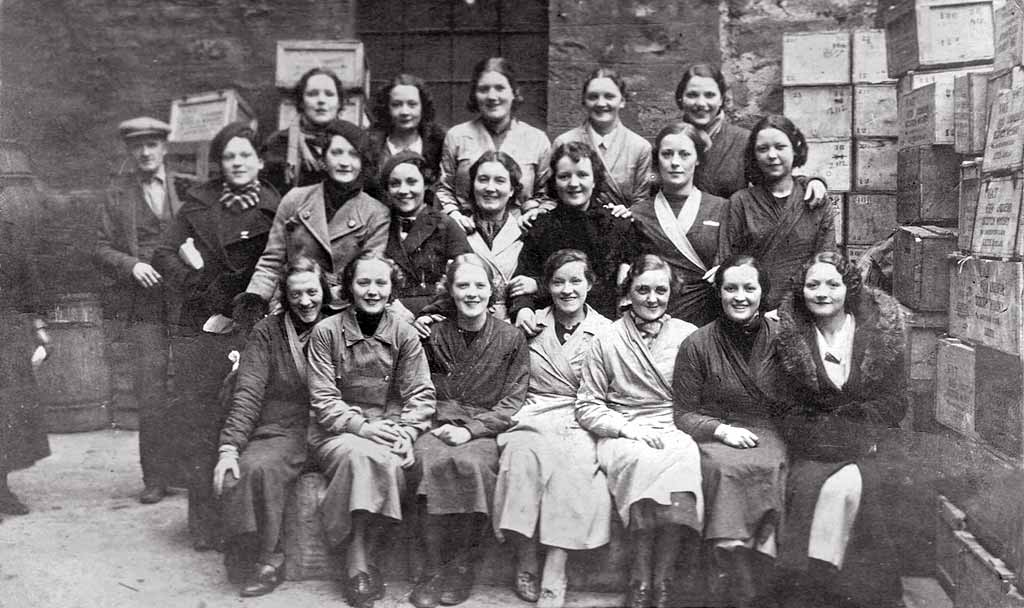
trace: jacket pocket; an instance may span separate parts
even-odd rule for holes
[[[362,407],[369,406],[382,407],[386,404],[390,382],[390,377],[386,375],[382,376],[376,376],[353,374],[347,374],[343,377],[339,376],[335,380],[342,394],[342,398],[351,405]]]

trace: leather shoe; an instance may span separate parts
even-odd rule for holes
[[[475,574],[471,566],[460,564],[448,567],[446,572],[442,579],[442,585],[439,599],[441,604],[447,606],[454,606],[464,602],[470,597],[474,582]]]
[[[517,573],[514,585],[514,592],[522,601],[534,603],[538,601],[540,592],[540,584],[536,575],[526,571]]]
[[[436,608],[440,603],[440,597],[442,582],[442,574],[426,574],[419,583],[415,585],[409,599],[412,604],[418,608]]]
[[[359,571],[353,576],[347,579],[344,586],[344,595],[347,603],[356,608],[363,608],[372,604],[377,591],[374,587],[370,575],[366,572]]]
[[[268,594],[275,590],[280,584],[282,580],[281,574],[278,568],[267,564],[259,564],[255,570],[251,578],[240,588],[240,597],[254,597]]]
[[[385,598],[385,585],[382,576],[377,566],[369,565],[367,574],[370,580],[371,587],[374,593],[371,599],[378,600]]]
[[[675,588],[674,581],[669,578],[653,584],[653,604],[655,608],[672,608],[678,604],[675,592]]]
[[[652,588],[650,584],[644,581],[631,581],[629,585],[626,601],[627,608],[650,608],[652,604]]]
[[[143,504],[155,504],[161,501],[167,494],[167,488],[164,486],[146,486],[142,493],[139,496],[139,502]]]
[[[29,513],[29,509],[18,497],[8,490],[0,493],[0,513],[11,515],[24,515]]]

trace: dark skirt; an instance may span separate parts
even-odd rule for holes
[[[763,540],[780,526],[786,497],[787,457],[785,444],[777,432],[769,427],[739,424],[758,436],[758,447],[738,450],[716,440],[699,443],[705,500],[704,538],[710,540]]]
[[[426,497],[427,512],[432,515],[481,513],[490,516],[499,465],[499,452],[495,438],[477,438],[458,446],[450,446],[428,432],[419,438],[415,445],[416,462],[414,475],[417,485],[417,494]]]
[[[43,407],[39,402],[37,388],[30,361],[34,346],[31,336],[31,319],[29,315],[0,312],[0,474],[5,475],[9,472],[26,468],[50,454]]]

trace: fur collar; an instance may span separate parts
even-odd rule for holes
[[[861,384],[876,384],[886,378],[895,362],[904,355],[906,343],[904,320],[898,302],[891,296],[879,290],[864,286],[854,317],[856,321],[855,358],[861,353],[857,362]],[[821,392],[813,343],[815,339],[814,328],[810,321],[795,316],[790,293],[779,308],[780,325],[777,346],[780,365],[790,378],[815,393]]]

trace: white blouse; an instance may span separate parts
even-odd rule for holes
[[[815,326],[815,332],[818,350],[825,370],[829,378],[840,390],[848,380],[851,368],[855,330],[855,320],[852,314],[846,313],[843,325],[834,337],[834,344],[829,345],[821,331]]]

